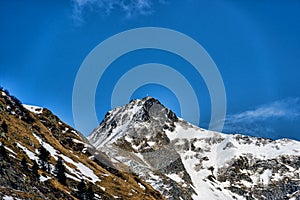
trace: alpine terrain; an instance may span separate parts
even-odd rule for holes
[[[237,134],[233,135],[219,133],[202,129],[192,125],[176,116],[172,111],[166,108],[157,100],[149,97],[139,100],[134,100],[125,106],[116,108],[107,113],[100,126],[96,128],[88,138],[91,144],[98,150],[105,153],[113,164],[115,168],[122,171],[136,174],[144,181],[162,194],[166,199],[175,200],[206,199],[204,200],[217,199],[223,200],[228,199],[300,199],[300,142],[287,139],[275,140],[246,136]]]
[[[51,113],[48,109],[32,106],[22,105],[20,101],[9,94],[9,92],[0,88],[0,199],[8,200],[17,199],[54,199],[79,199],[87,200],[96,199],[103,199],[107,200],[112,199],[164,199],[164,197],[136,175],[125,171],[120,171],[113,167],[109,159],[105,154],[95,150],[83,136],[77,131],[63,122],[56,116]]]
[[[221,199],[274,199],[278,200],[287,199],[300,200],[300,142],[287,139],[275,140],[238,135],[224,134],[201,129],[179,118],[170,110],[166,108],[156,99],[149,97],[139,100],[133,100],[128,104],[108,112],[99,126],[86,139],[82,134],[63,122],[48,109],[34,106],[24,105],[7,91],[0,88],[0,199],[81,199],[85,200],[98,199],[146,199],[193,200],[202,199],[206,200]]]

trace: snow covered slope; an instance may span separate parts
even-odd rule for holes
[[[115,109],[107,113],[103,121],[88,138],[91,144],[108,155],[118,169],[132,171],[137,174],[145,181],[161,192],[168,199],[276,199],[300,199],[300,142],[286,139],[274,141],[268,139],[251,137],[242,135],[231,135],[208,131],[192,125],[179,118],[171,111],[163,106],[160,102],[153,98],[148,97],[141,100],[135,100],[124,106]]]

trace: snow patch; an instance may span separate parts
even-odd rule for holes
[[[76,143],[78,143],[85,144],[85,143],[79,140],[73,138],[72,141]]]
[[[18,143],[17,142],[17,147],[21,148],[31,160],[38,160],[38,156],[37,158],[36,154],[29,150],[25,147]]]
[[[262,179],[264,185],[268,185],[270,180],[270,178],[272,175],[272,170],[268,169],[267,169],[261,174],[260,178]]]
[[[17,154],[13,151],[13,150],[8,147],[5,146],[5,149],[9,151],[11,153],[15,155]]]
[[[141,187],[139,188],[143,188],[141,189],[146,190],[145,186],[140,183],[137,184]]]
[[[79,136],[80,135],[76,132],[78,131],[72,130],[71,129],[72,134],[73,132],[74,134]]]
[[[3,200],[14,200],[14,197],[10,196],[7,196],[7,195],[3,197]]]
[[[98,186],[104,191],[106,191],[106,188],[101,186]]]
[[[45,178],[42,174],[40,177],[40,181],[43,182],[48,180],[51,179],[51,178],[47,176]]]
[[[65,127],[65,130],[62,131],[62,133],[66,133],[69,129],[68,127]]]
[[[66,177],[74,180],[78,182],[82,181],[78,178],[77,178],[74,176],[68,173],[66,173]]]
[[[167,176],[173,180],[178,183],[181,182],[185,182],[178,176],[180,175],[174,174],[168,174]]]
[[[57,155],[57,150],[52,146],[46,142],[43,141],[40,137],[33,133],[32,133],[33,135],[46,150],[50,152],[50,155],[56,159],[57,160],[58,160]]]
[[[56,149],[46,142],[42,141],[42,140],[40,137],[33,133],[34,136],[44,148],[50,152],[51,156],[55,158],[55,160],[58,160],[58,157],[61,157],[64,161],[76,166],[77,171],[65,164],[66,168],[72,173],[76,175],[79,179],[84,178],[89,180],[93,182],[94,183],[101,180],[94,174],[94,173],[91,169],[84,165],[84,164],[73,161],[72,159],[62,154],[56,153],[58,152]],[[74,179],[73,176],[72,178]]]
[[[23,107],[30,111],[31,112],[37,114],[42,114],[43,110],[43,108],[36,106],[29,105],[23,104]]]
[[[100,179],[96,176],[92,170],[83,164],[82,163],[78,163],[76,166],[84,176],[88,177],[92,179],[91,181],[94,183],[98,181],[100,181]]]
[[[155,142],[149,141],[147,142],[150,147],[154,146],[155,144]]]

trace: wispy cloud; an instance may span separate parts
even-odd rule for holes
[[[292,119],[300,116],[300,99],[298,98],[289,98],[282,100],[273,102],[269,104],[262,105],[252,110],[247,111],[240,113],[232,115],[229,115],[227,120],[235,122],[247,121],[248,122],[265,120],[271,118],[279,118]]]
[[[239,113],[229,115],[226,117],[224,129],[223,131],[229,133],[240,133],[249,134],[257,136],[261,135],[267,137],[274,136],[274,134],[277,134],[275,129],[276,123],[286,121],[290,121],[299,119],[300,115],[300,98],[289,98],[277,101],[267,104],[261,105],[253,109]]]
[[[84,12],[88,11],[95,12],[99,13],[103,15],[109,15],[112,11],[117,10],[123,11],[125,15],[125,17],[130,17],[136,15],[147,15],[152,13],[154,8],[153,7],[155,3],[165,3],[165,0],[72,0],[73,8],[73,18],[76,20],[82,21],[84,19],[82,19]]]

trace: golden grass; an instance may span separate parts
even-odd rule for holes
[[[18,153],[14,156],[20,161],[23,157],[27,157],[28,162],[32,164],[32,163],[24,152],[16,147],[16,141],[34,153],[41,145],[38,140],[34,137],[33,132],[41,138],[45,142],[50,144],[63,155],[67,156],[75,162],[81,162],[92,170],[102,180],[96,183],[94,188],[96,193],[103,193],[102,189],[98,186],[106,187],[105,193],[109,196],[118,196],[125,200],[128,199],[164,199],[151,186],[145,183],[133,174],[122,172],[122,177],[119,177],[100,166],[95,162],[91,160],[82,152],[75,152],[64,146],[60,142],[53,134],[40,120],[49,120],[46,122],[59,131],[60,137],[65,138],[70,137],[82,141],[83,139],[70,131],[74,129],[62,122],[48,110],[45,109],[40,116],[30,113],[31,117],[36,120],[33,124],[29,124],[23,121],[14,115],[11,115],[4,111],[0,112],[0,122],[5,120],[9,128],[9,130],[5,137],[0,137],[0,141],[15,152]],[[71,195],[71,188],[61,185],[50,173],[42,172],[53,177],[47,182],[52,185],[52,187],[56,188],[60,191],[67,194],[72,198],[77,199]],[[38,199],[42,199],[20,191],[12,191],[12,192],[21,196],[19,197]],[[5,107],[5,101],[0,97],[0,106]],[[145,186],[147,190],[143,190],[138,184],[136,180]],[[56,164],[55,159],[51,156],[50,163],[54,165]],[[70,163],[65,163],[72,168],[76,167]],[[66,128],[70,129],[64,133],[61,132]],[[68,180],[68,183],[73,183],[75,180]],[[1,193],[4,188],[0,188]],[[38,173],[42,173],[41,169]],[[59,124],[58,121],[62,123]]]

